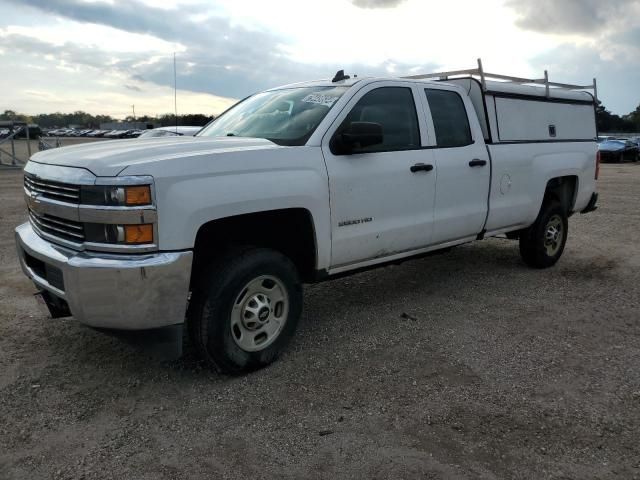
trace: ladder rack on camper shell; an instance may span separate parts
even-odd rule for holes
[[[546,97],[550,98],[551,86],[555,89],[574,90],[578,91],[593,90],[594,101],[597,105],[598,100],[597,93],[597,83],[594,77],[592,85],[576,85],[554,82],[550,82],[547,70],[544,71],[544,78],[540,79],[529,79],[485,72],[483,68],[481,59],[477,59],[478,67],[474,69],[460,70],[422,74],[401,77],[409,79],[432,79],[447,80],[451,77],[470,75],[473,76],[479,76],[483,92],[487,92],[487,88],[486,79],[493,79],[505,81],[506,83],[529,84],[544,85]]]

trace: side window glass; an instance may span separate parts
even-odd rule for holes
[[[353,153],[405,150],[420,148],[420,135],[415,104],[411,89],[406,87],[382,87],[369,92],[362,97],[349,113],[337,132],[338,135],[347,130],[352,122],[371,122],[381,124],[383,132],[383,143],[354,149]]]
[[[437,147],[457,147],[471,144],[472,140],[469,122],[463,101],[458,93],[451,91],[431,89],[425,89],[434,125]]]

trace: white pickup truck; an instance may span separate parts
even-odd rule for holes
[[[272,363],[292,337],[302,311],[302,285],[501,234],[518,241],[525,264],[542,269],[554,265],[564,251],[570,214],[595,210],[598,169],[594,96],[584,91],[596,86],[575,86],[487,74],[480,69],[402,78],[350,78],[339,71],[332,80],[308,82],[276,88],[245,98],[204,128],[197,136],[98,142],[35,153],[24,169],[24,189],[30,220],[15,230],[22,270],[33,280],[53,317],[70,316],[91,327],[116,331],[164,329],[179,338],[184,324],[196,349],[210,365],[224,372],[239,373]]]

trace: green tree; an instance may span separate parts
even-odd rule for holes
[[[31,117],[23,114],[20,114],[12,110],[5,110],[0,116],[0,120],[5,121],[19,121],[31,123],[33,121]]]
[[[604,107],[604,105],[599,100],[596,110],[596,123],[599,132],[633,132],[635,128],[634,123],[629,119],[621,117],[617,114],[613,114]]]
[[[633,124],[634,128],[634,132],[636,132],[640,133],[640,105],[638,105],[635,110],[626,116],[624,117]]]
[[[17,121],[24,121],[30,123],[36,123],[42,128],[63,128],[72,125],[77,125],[84,128],[90,128],[94,129],[99,128],[100,124],[115,121],[110,115],[95,115],[82,111],[77,111],[70,113],[65,113],[59,112],[39,114],[32,117],[18,113],[8,109],[0,114],[0,120]],[[203,126],[216,117],[202,114],[187,114],[178,116],[178,125]],[[163,126],[171,126],[176,125],[176,119],[174,114],[164,114],[159,116],[154,116],[144,115],[135,118],[135,121],[143,122],[149,124],[159,124]],[[133,116],[129,116],[124,120],[129,121],[134,121]]]

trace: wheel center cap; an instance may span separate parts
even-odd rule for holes
[[[266,321],[269,316],[270,312],[270,311],[268,307],[264,307],[260,309],[258,313],[258,319],[262,322]]]

